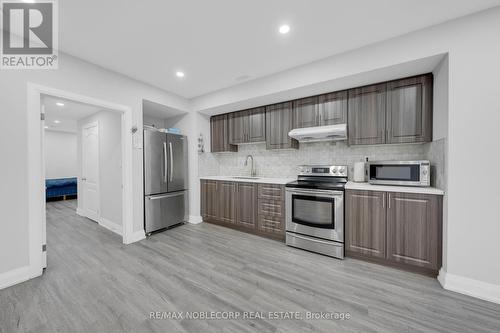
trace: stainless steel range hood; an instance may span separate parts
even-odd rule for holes
[[[334,125],[311,127],[294,129],[290,131],[288,135],[293,138],[301,142],[308,142],[331,141],[338,141],[347,139],[347,124],[338,124]]]

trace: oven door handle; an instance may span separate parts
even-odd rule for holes
[[[289,191],[292,195],[295,194],[306,195],[320,197],[330,197],[332,198],[337,197],[341,197],[343,196],[343,192],[339,191],[335,191],[315,190],[311,191],[305,190],[289,190]]]

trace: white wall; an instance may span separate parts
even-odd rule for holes
[[[45,175],[46,179],[65,178],[77,177],[77,137],[76,133],[72,133],[46,130],[45,133]]]
[[[433,140],[436,141],[440,139],[448,137],[449,105],[448,101],[449,97],[449,60],[447,55],[445,57],[438,65],[433,72],[434,78],[433,105]]]
[[[78,161],[78,197],[83,198],[81,191],[81,185],[82,167],[81,163],[82,159],[82,130],[83,126],[92,122],[97,122],[99,130],[99,169],[100,203],[100,216],[116,225],[122,225],[122,158],[121,117],[121,113],[110,111],[102,111],[78,121],[77,125],[78,131],[77,139]],[[78,207],[81,208],[81,200],[78,200]]]
[[[144,125],[153,126],[157,128],[164,128],[165,126],[165,119],[149,116],[144,115],[143,118],[143,123]]]
[[[500,178],[495,177],[500,160],[499,152],[500,146],[496,133],[500,117],[500,98],[498,80],[500,76],[500,46],[498,34],[500,30],[500,6],[496,8],[352,51],[304,66],[207,95],[193,101],[194,110],[211,112],[214,108],[225,112],[228,107],[251,107],[279,97],[299,97],[303,88],[309,92],[320,83],[343,79],[347,77],[439,54],[448,54],[448,73],[448,124],[435,124],[436,133],[440,136],[447,131],[447,213],[445,221],[445,253],[443,282],[447,288],[500,302],[500,266],[498,262],[500,226],[500,218],[496,207],[500,201]]]
[[[64,54],[60,54],[59,70],[16,71],[18,70],[0,71],[0,114],[2,118],[0,125],[0,152],[2,157],[8,157],[9,163],[0,163],[0,210],[1,214],[0,229],[0,280],[7,275],[2,273],[29,266],[29,254],[28,213],[24,204],[28,198],[27,169],[27,83],[30,82],[130,107],[133,112],[133,125],[142,128],[142,100],[147,99],[180,110],[189,110],[189,102],[180,97],[161,90]],[[140,232],[143,228],[143,149],[134,149],[132,170],[133,174],[133,210],[134,232]]]
[[[209,117],[205,115],[195,112],[191,112],[185,115],[173,117],[166,119],[165,125],[168,127],[175,127],[180,129],[183,134],[188,136],[188,151],[189,195],[189,222],[194,223],[198,223],[202,221],[200,213],[200,185],[198,169],[199,160],[198,147],[198,138],[200,133],[202,133],[205,139],[205,148],[208,152],[210,148],[210,136]]]

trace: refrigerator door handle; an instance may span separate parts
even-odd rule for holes
[[[167,181],[167,147],[166,142],[163,142],[163,146],[164,164],[164,172],[163,176],[165,184]]]
[[[172,142],[169,142],[170,158],[170,182],[174,181],[173,180],[173,164],[174,166],[173,159],[173,151]]]
[[[179,192],[177,192],[175,193],[162,195],[152,196],[147,196],[148,200],[156,200],[163,199],[171,197],[182,196],[180,195],[185,195],[185,192],[183,191]]]

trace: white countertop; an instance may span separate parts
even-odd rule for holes
[[[444,195],[444,191],[436,188],[430,187],[417,187],[403,186],[381,185],[373,185],[366,182],[354,182],[350,181],[346,184],[345,189],[358,190],[369,190],[374,191],[393,192],[414,193],[423,194]]]
[[[241,182],[264,183],[269,184],[278,184],[283,185],[290,182],[296,181],[296,178],[272,178],[258,177],[250,179],[246,178],[234,178],[240,176],[203,176],[199,179],[210,180],[226,181]],[[240,177],[244,177],[246,176],[242,176]]]

